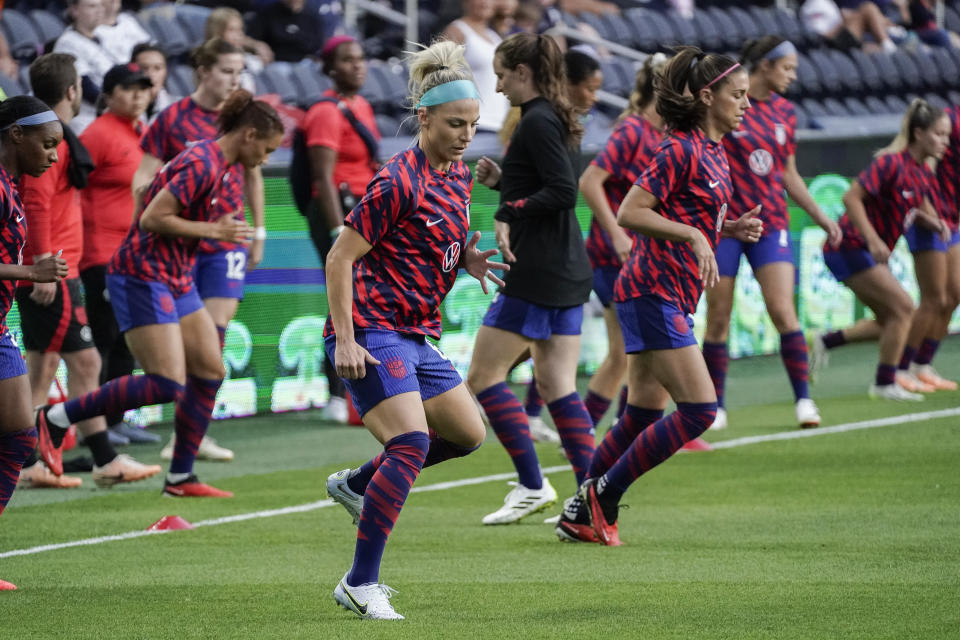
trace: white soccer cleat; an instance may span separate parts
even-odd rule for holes
[[[163,469],[158,465],[146,465],[137,461],[126,454],[119,454],[109,463],[101,467],[94,465],[92,472],[92,479],[99,488],[110,488],[117,484],[141,481],[160,473]]]
[[[555,430],[548,426],[540,416],[528,416],[530,436],[536,442],[544,442],[558,444],[561,442],[560,436]]]
[[[508,524],[518,521],[527,516],[541,511],[553,504],[557,498],[557,493],[545,476],[541,489],[530,489],[516,482],[510,482],[514,487],[507,495],[504,500],[504,505],[498,510],[483,517],[482,523],[486,525]]]
[[[196,455],[196,459],[217,462],[228,462],[234,460],[234,452],[217,444],[216,439],[206,435],[202,439]],[[161,451],[161,459],[168,461],[172,460],[175,443],[175,435],[173,435],[170,441]]]
[[[910,367],[910,372],[918,380],[933,387],[938,390],[946,390],[950,391],[958,389],[958,382],[943,378],[932,365],[928,364],[922,365],[912,363]]]
[[[795,406],[797,421],[801,428],[813,428],[820,426],[821,418],[817,406],[811,398],[802,398],[797,401]]]
[[[328,476],[326,484],[328,496],[333,500],[343,506],[351,517],[353,521],[354,525],[358,525],[361,514],[363,501],[363,496],[356,493],[350,488],[347,481],[352,470],[348,468],[337,472]]]
[[[333,422],[340,424],[346,424],[348,420],[348,407],[346,399],[336,396],[330,396],[328,402],[321,412],[321,419],[326,421]]]
[[[830,358],[829,351],[824,342],[822,334],[817,333],[808,339],[809,367],[809,371],[812,382],[814,374],[821,372],[828,367]]]
[[[718,407],[713,423],[709,427],[710,430],[722,430],[728,428],[728,419],[726,410],[722,407]]]
[[[919,402],[925,399],[922,394],[910,392],[905,389],[898,384],[892,383],[893,384],[881,385],[873,384],[869,387],[868,394],[870,398],[877,399],[882,399],[905,402]]]
[[[396,612],[388,600],[398,591],[384,584],[373,583],[354,587],[346,583],[347,574],[345,574],[334,590],[334,597],[337,603],[342,607],[357,614],[360,618],[371,619],[398,620],[404,619],[404,616]]]
[[[917,393],[931,393],[937,390],[935,387],[920,380],[910,371],[898,370],[896,374],[895,383],[907,391]]]

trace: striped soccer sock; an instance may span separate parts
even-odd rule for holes
[[[501,382],[486,389],[477,394],[477,398],[484,410],[491,426],[500,441],[510,456],[517,471],[520,484],[529,489],[537,490],[542,488],[542,475],[539,462],[529,430],[528,418],[519,401],[506,383]]]
[[[714,385],[719,407],[724,407],[724,402],[725,384],[729,363],[729,355],[727,343],[710,343],[704,342],[702,352],[712,381]]]
[[[578,393],[575,391],[569,395],[549,403],[548,408],[555,424],[567,457],[573,468],[578,485],[583,481],[594,453],[595,445],[595,431],[592,419]]]
[[[611,404],[611,399],[602,396],[594,391],[588,390],[587,395],[583,402],[594,426],[598,424],[609,408]]]
[[[23,464],[31,456],[37,445],[37,432],[35,428],[31,428],[14,432],[0,433],[0,514],[2,514],[16,487]]]
[[[222,383],[221,379],[205,379],[194,376],[188,376],[186,388],[182,398],[176,407],[174,424],[176,438],[170,470],[170,474],[187,474],[192,473],[194,461],[202,439],[206,433],[216,401],[216,395]]]
[[[538,391],[535,378],[531,378],[530,382],[528,383],[524,406],[525,411],[529,417],[540,417],[544,404],[544,402]]]
[[[781,357],[794,392],[795,399],[809,398],[809,380],[808,349],[805,337],[801,330],[788,333],[780,334]]]
[[[347,583],[354,586],[378,582],[379,569],[385,545],[410,490],[420,472],[429,448],[429,438],[426,433],[415,431],[397,436],[386,443],[383,462],[372,476],[364,496],[363,506],[359,523],[353,565],[347,577]]]
[[[173,401],[183,392],[184,386],[165,377],[151,374],[123,376],[109,381],[97,389],[80,397],[68,400],[61,405],[54,405],[48,413],[48,420],[56,426],[66,429],[71,424],[98,416],[117,413],[121,414],[127,410],[155,404],[161,404]]]
[[[587,474],[591,478],[600,477],[615,464],[626,451],[641,432],[647,427],[663,417],[663,410],[647,409],[632,405],[627,405],[624,416],[610,428],[596,449]]]

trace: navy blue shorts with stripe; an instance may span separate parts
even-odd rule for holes
[[[125,332],[133,328],[154,324],[177,324],[181,318],[204,308],[195,286],[185,293],[177,297],[164,282],[146,281],[124,275],[107,273],[106,286],[120,332]]]
[[[497,293],[482,321],[483,326],[493,327],[521,335],[531,340],[547,340],[553,335],[580,335],[583,316],[583,305],[556,308],[542,306],[517,298]]]
[[[193,273],[194,279],[198,293],[201,299],[216,298],[234,298],[242,301],[248,253],[246,248],[242,247],[237,249],[212,253],[198,252]]]
[[[718,244],[716,253],[719,275],[727,277],[736,277],[739,267],[741,254],[746,256],[754,273],[765,265],[777,262],[794,262],[792,242],[789,231],[783,230],[763,235],[757,243],[742,242],[734,238],[722,238]]]
[[[424,402],[461,384],[462,379],[450,360],[424,336],[400,333],[386,330],[356,329],[355,341],[379,361],[380,365],[366,365],[366,374],[363,378],[343,381],[352,398],[358,413],[362,416],[388,398],[408,392],[418,392]],[[325,340],[325,348],[328,359],[335,366],[336,335],[328,335]]]
[[[9,331],[5,331],[0,337],[0,380],[12,378],[27,374],[24,358],[12,335]]]
[[[697,344],[693,329],[694,323],[692,316],[684,313],[675,305],[655,295],[645,295],[622,302],[616,302],[616,309],[624,340],[626,354],[637,353],[649,350],[677,349]]]

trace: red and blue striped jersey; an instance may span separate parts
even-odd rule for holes
[[[956,230],[960,224],[960,105],[956,105],[947,110],[952,126],[950,141],[942,159],[937,163],[937,176],[939,183],[939,200],[936,204],[940,215],[945,218],[951,229]]]
[[[861,172],[857,179],[867,194],[864,204],[868,221],[891,251],[912,219],[911,210],[921,206],[925,195],[930,194],[933,177],[931,172],[918,164],[905,149],[899,153],[884,154],[874,159],[868,167]],[[844,213],[838,222],[844,235],[839,250],[867,249],[866,241],[851,221],[848,214]]]
[[[697,128],[688,132],[674,132],[661,143],[652,161],[634,184],[658,198],[658,213],[667,219],[694,227],[702,232],[712,247],[716,249],[733,189],[727,160],[722,144],[708,139],[701,129]],[[614,300],[620,302],[646,295],[655,295],[675,305],[684,313],[694,313],[703,290],[695,255],[689,244],[638,235],[634,251],[620,272],[614,288]]]
[[[734,220],[761,203],[762,208],[758,218],[764,222],[764,235],[776,233],[789,229],[789,215],[783,183],[783,176],[788,158],[796,153],[796,117],[794,107],[790,101],[774,93],[769,100],[754,100],[744,116],[740,128],[726,135],[723,142],[730,168],[734,191],[730,204],[729,219]]]
[[[141,149],[166,163],[170,161],[184,150],[193,146],[202,141],[217,138],[219,134],[216,122],[219,112],[205,109],[198,105],[191,97],[187,96],[164,109],[146,131],[141,141]],[[234,212],[243,207],[244,193],[244,171],[241,164],[237,163],[229,168],[233,176],[230,181],[231,189],[219,196],[218,202],[223,209],[223,213]],[[200,242],[198,250],[205,253],[213,253],[237,249],[242,245],[215,240],[206,239]]]
[[[155,176],[144,197],[144,209],[164,189],[168,190],[183,207],[179,215],[187,220],[211,222],[228,213],[222,205],[223,194],[232,192],[236,178],[234,173],[230,171],[219,145],[213,140],[207,140],[193,146],[178,155]],[[193,284],[192,271],[198,241],[192,239],[159,234],[142,230],[138,220],[134,221],[124,241],[111,260],[109,271],[148,281],[156,281],[166,283],[175,295],[186,293]]]
[[[26,241],[26,224],[23,206],[15,182],[11,175],[0,165],[0,264],[22,264],[22,251]],[[12,307],[17,280],[0,280],[0,336],[7,332],[6,317]]]
[[[663,137],[662,132],[649,123],[643,116],[636,114],[627,117],[615,128],[602,151],[590,163],[610,174],[603,186],[608,203],[615,214],[629,189],[648,165]],[[609,235],[594,217],[592,221],[586,243],[587,253],[593,268],[620,267],[621,263],[612,245]],[[626,230],[631,237],[635,235],[632,231]]]
[[[381,168],[371,181],[363,198],[345,218],[345,224],[354,229],[372,245],[372,249],[355,263],[353,269],[353,324],[359,328],[383,329],[438,338],[441,332],[440,304],[455,282],[469,227],[469,208],[473,177],[466,163],[454,162],[445,174],[432,169],[420,147],[414,147],[396,155]],[[332,319],[328,318],[325,334],[333,334]]]

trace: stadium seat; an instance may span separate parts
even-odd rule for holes
[[[164,49],[168,56],[176,58],[185,54],[191,47],[191,41],[178,20],[171,12],[158,10],[149,13],[147,18],[141,20],[145,28]]]
[[[885,102],[889,113],[900,115],[904,114],[906,111],[909,104],[897,95],[890,95],[885,98]]]
[[[616,14],[608,14],[600,17],[600,21],[604,26],[604,38],[613,42],[620,43],[624,43],[629,42],[632,36],[632,28],[629,22],[622,15]]]
[[[686,18],[675,12],[669,12],[663,15],[670,23],[673,31],[679,36],[680,41],[686,44],[700,47],[705,50],[710,50],[710,47],[705,47],[700,35],[700,31],[697,29],[692,20]]]
[[[32,89],[29,76],[29,65],[21,65],[19,69],[19,83],[25,93],[31,93]]]
[[[395,137],[400,135],[400,126],[398,121],[388,115],[382,114],[376,114],[376,122],[377,128],[382,137]]]
[[[192,46],[197,46],[202,43],[204,39],[206,22],[211,12],[210,8],[192,4],[175,4],[176,17],[187,36]]]
[[[301,97],[299,92],[291,77],[290,67],[290,63],[282,62],[276,62],[266,66],[259,76],[263,79],[264,83],[270,90],[270,92],[278,94],[283,102],[290,105],[301,105]]]
[[[633,8],[628,10],[623,14],[632,30],[632,41],[634,48],[647,52],[656,52],[661,48],[658,34],[648,19],[649,11],[642,8]]]
[[[620,58],[613,57],[601,62],[601,70],[603,74],[603,90],[622,96],[628,96],[633,86],[633,67],[627,60]]]
[[[694,14],[690,22],[697,32],[701,48],[705,50],[712,51],[719,50],[723,47],[724,39],[717,26],[703,10],[697,10]]]
[[[949,102],[937,93],[930,92],[922,97],[932,106],[942,109],[946,109],[951,106]]]
[[[733,51],[739,51],[746,39],[738,23],[727,13],[723,10],[717,7],[711,7],[705,11],[708,18],[716,25],[718,32],[722,35],[725,49]]]
[[[735,5],[729,7],[726,11],[729,16],[739,25],[743,38],[744,42],[751,39],[755,39],[766,34],[754,17],[744,9]],[[739,51],[739,47],[735,50]]]
[[[794,108],[796,116],[796,125],[797,129],[807,129],[811,128],[809,116],[804,108],[799,104],[794,103]]]
[[[7,97],[11,97],[25,94],[26,92],[17,79],[8,76],[0,72],[0,87],[6,95]]]
[[[868,96],[864,101],[866,108],[873,114],[885,114],[890,113],[890,107],[882,100],[875,96]]]
[[[406,104],[408,96],[408,88],[407,86],[409,75],[407,68],[401,64],[388,62],[383,64],[380,79],[387,102],[390,107],[390,112],[395,115],[406,112]]]
[[[834,67],[837,71],[842,84],[847,91],[859,94],[863,93],[865,89],[864,81],[852,59],[842,52],[834,49],[830,49],[825,52],[829,58]]]
[[[762,7],[754,5],[749,7],[748,12],[750,17],[757,26],[762,35],[781,35],[781,27],[777,19],[776,13],[776,9],[772,8]]]
[[[60,36],[65,28],[64,22],[55,14],[45,10],[35,9],[29,15],[36,29],[36,32],[44,45]]]
[[[823,100],[823,106],[828,116],[847,116],[852,115],[847,109],[842,102],[841,102],[836,98],[832,97],[828,97]]]
[[[944,25],[948,30],[956,33],[960,31],[960,9],[956,6],[949,6],[948,4],[945,8],[945,20]]]
[[[854,65],[866,92],[877,94],[882,91],[884,86],[884,82],[879,71],[873,61],[873,57],[869,56],[858,49],[851,50],[850,58]]]
[[[829,55],[825,49],[812,49],[807,54],[811,63],[816,69],[821,80],[823,93],[827,95],[835,95],[841,93],[844,89],[840,74],[834,65]]]
[[[869,117],[872,113],[870,109],[860,99],[850,96],[842,99],[842,104],[850,115],[853,116]]]
[[[827,111],[822,104],[821,104],[816,100],[812,98],[804,98],[801,102],[803,108],[811,119],[814,119],[818,117],[829,115]]]
[[[948,88],[960,86],[960,66],[949,50],[944,48],[933,48],[930,52],[931,62],[938,67],[941,80],[941,87]]]
[[[44,40],[36,31],[32,21],[24,14],[15,10],[7,9],[0,15],[11,56],[17,60],[30,61],[41,52]]]
[[[686,44],[672,22],[668,19],[664,13],[653,11],[647,11],[647,20],[657,35],[660,49]]]
[[[799,48],[804,49],[817,37],[809,32],[803,24],[798,19],[795,13],[788,9],[774,9],[774,18],[779,26],[778,34],[790,41]]]
[[[890,56],[892,62],[896,67],[904,83],[904,87],[911,90],[923,89],[926,86],[925,79],[915,61],[910,57],[908,53],[902,50],[898,50]]]
[[[955,105],[960,104],[960,91],[953,90],[948,93],[948,98],[951,104]]]
[[[925,87],[932,89],[940,88],[945,83],[943,83],[939,65],[930,52],[910,51],[903,51],[902,54],[911,61],[916,68],[919,76],[922,80]]]
[[[322,85],[318,77],[322,75],[320,67],[309,60],[304,60],[299,63],[290,65],[289,70],[291,79],[298,91],[299,97],[299,104],[307,108],[317,102],[325,89],[325,85]]]
[[[193,69],[187,65],[179,64],[169,67],[166,85],[168,91],[171,95],[182,96],[190,95],[194,90],[195,86],[194,73]]]
[[[890,55],[883,53],[875,53],[870,55],[870,58],[876,67],[889,92],[896,92],[905,88],[904,82],[900,75],[899,69],[893,62]]]
[[[797,70],[798,78],[798,82],[800,86],[802,95],[809,96],[816,96],[822,94],[822,86],[819,74],[808,56],[802,53],[798,53],[798,66]],[[815,115],[811,112],[811,116]]]

